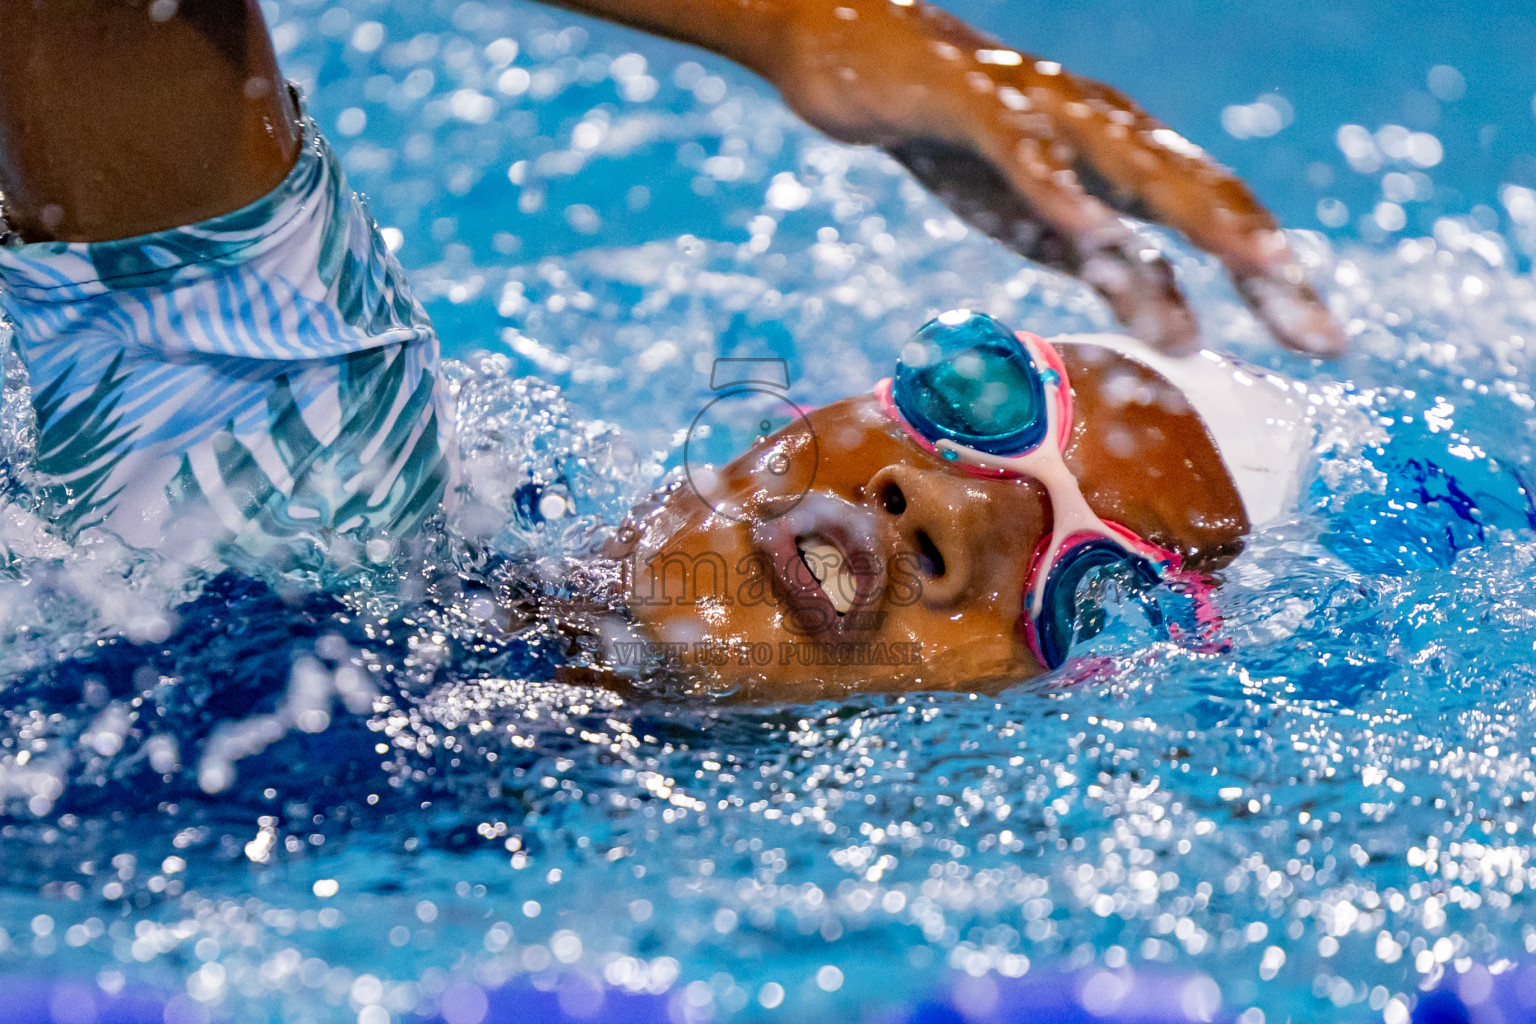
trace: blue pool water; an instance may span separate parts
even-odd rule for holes
[[[1024,16],[1000,0],[954,2],[953,9],[1005,36],[1126,88],[1248,178],[1284,218],[1355,340],[1347,360],[1318,367],[1275,352],[1209,261],[1155,232],[1196,300],[1213,343],[1307,380],[1374,421],[1342,433],[1303,509],[1254,536],[1219,591],[1228,649],[1214,654],[1155,644],[1128,610],[1090,648],[1109,667],[1076,685],[1033,683],[995,695],[916,694],[775,707],[612,696],[555,671],[574,657],[553,623],[507,638],[482,632],[474,599],[437,599],[424,566],[482,575],[512,557],[524,590],[602,590],[601,575],[578,560],[598,530],[677,467],[681,432],[710,396],[708,369],[717,354],[787,358],[802,405],[868,388],[910,329],[936,309],[973,304],[1045,334],[1110,326],[1092,295],[968,232],[879,153],[834,145],[800,125],[749,75],[686,49],[524,3],[269,3],[281,56],[396,242],[452,353],[474,502],[418,545],[311,579],[260,580],[128,553],[104,535],[60,544],[23,488],[28,445],[22,375],[9,362],[0,446],[0,974],[12,979],[0,1019],[100,1020],[352,1022],[517,1019],[515,1005],[587,1020],[893,1020],[934,998],[956,1019],[992,1021],[1019,1003],[1104,1017],[1156,1009],[1188,1019],[1405,1021],[1424,993],[1453,979],[1473,1006],[1536,951],[1536,586],[1536,545],[1514,481],[1529,471],[1536,412],[1535,186],[1530,23],[1436,5],[1300,4],[1073,4]],[[511,511],[528,479],[565,486],[575,514],[540,528]]]

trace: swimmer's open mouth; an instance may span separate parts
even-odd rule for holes
[[[852,609],[854,600],[858,595],[858,582],[840,548],[819,534],[797,537],[795,543],[799,557],[839,616],[845,615]]]
[[[877,543],[862,510],[840,501],[825,508],[806,508],[753,527],[754,546],[769,559],[776,598],[783,613],[782,624],[790,633],[806,638],[829,639],[873,629],[880,617],[876,611],[884,588],[879,559],[874,550]]]

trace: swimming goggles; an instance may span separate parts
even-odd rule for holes
[[[1093,513],[1063,458],[1073,424],[1072,393],[1063,361],[1052,346],[1036,335],[1012,331],[990,316],[965,309],[945,312],[922,327],[902,349],[894,376],[877,383],[876,392],[885,410],[921,446],[978,477],[1034,479],[1046,489],[1052,514],[1052,528],[1035,548],[1026,578],[1020,627],[1040,664],[1051,670],[1065,663],[1078,622],[1077,589],[1086,575],[1102,566],[1125,562],[1137,587],[1148,588],[1180,571],[1180,557]]]

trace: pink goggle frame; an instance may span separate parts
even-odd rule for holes
[[[1070,442],[1073,414],[1071,386],[1063,361],[1053,346],[1036,335],[1020,331],[1014,333],[1037,367],[1047,367],[1041,375],[1046,393],[1047,428],[1041,441],[1033,447],[1011,455],[993,455],[943,438],[934,443],[909,424],[894,401],[892,377],[879,381],[874,389],[884,411],[921,447],[979,478],[1031,478],[1047,490],[1053,525],[1034,550],[1026,578],[1021,623],[1027,643],[1041,665],[1049,665],[1040,643],[1038,627],[1045,592],[1053,570],[1079,546],[1102,537],[1153,566],[1164,581],[1176,580],[1187,586],[1197,601],[1197,616],[1203,627],[1219,626],[1220,620],[1209,599],[1209,584],[1197,575],[1183,570],[1181,555],[1147,541],[1120,524],[1100,518],[1087,503],[1076,478],[1066,465],[1063,456]]]

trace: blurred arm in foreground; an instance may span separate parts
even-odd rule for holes
[[[1276,221],[1240,179],[1115,89],[997,42],[936,7],[916,0],[552,0],[558,4],[713,50],[766,77],[805,120],[842,141],[883,146],[966,219],[1024,255],[1078,276],[1098,291],[1132,332],[1172,354],[1193,350],[1199,329],[1167,262],[1122,223],[1120,212],[1167,224],[1222,260],[1242,296],[1281,343],[1306,355],[1333,356],[1343,352],[1345,340],[1286,243]]]

